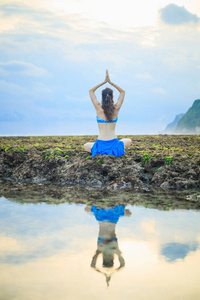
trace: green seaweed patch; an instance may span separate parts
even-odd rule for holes
[[[56,157],[55,156],[52,152],[52,154],[48,155],[45,156],[45,160],[52,157]]]
[[[172,208],[171,204],[168,203],[165,208],[166,211],[168,211],[172,210]]]
[[[86,160],[91,159],[91,156],[88,156],[84,159]]]
[[[10,150],[11,147],[7,147],[3,150],[6,152],[9,150]]]
[[[23,152],[28,148],[26,147],[20,147],[17,149],[13,151],[15,152]]]
[[[103,159],[101,158],[102,159],[98,159],[98,163],[99,165],[103,164]]]
[[[173,159],[172,157],[165,157],[166,163],[168,165],[170,165],[172,163]]]
[[[148,163],[148,162],[150,158],[148,154],[144,154],[144,157],[143,155],[142,160],[144,164]]]
[[[55,150],[61,152],[63,152],[63,150],[57,147],[56,146]]]

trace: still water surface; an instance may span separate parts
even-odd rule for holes
[[[91,207],[66,203],[58,205],[36,204],[21,204],[9,201],[4,197],[0,197],[0,300],[33,300],[97,299],[200,299],[200,212],[189,210],[162,211],[136,206],[118,206],[108,211],[98,210],[95,206]]]

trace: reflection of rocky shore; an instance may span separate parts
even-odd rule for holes
[[[141,205],[145,207],[154,208],[162,210],[185,209],[193,209],[200,210],[200,194],[197,190],[183,191],[155,189],[150,190],[146,189],[138,191],[131,188],[121,189],[122,190],[102,189],[98,188],[94,189],[87,189],[79,186],[69,187],[65,185],[53,185],[50,183],[21,183],[9,181],[0,181],[0,197],[4,196],[9,200],[21,203],[36,203],[43,202],[49,204],[59,204],[67,202],[70,203],[80,203],[90,205],[95,205],[102,208],[120,204],[126,206],[127,204],[136,205]]]
[[[105,187],[111,189],[115,189],[127,187],[131,187],[135,189],[143,189],[150,186],[165,188],[185,189],[196,188],[200,188],[200,157],[199,136],[131,136],[133,143],[125,156],[117,158],[112,156],[100,156],[98,155],[93,158],[87,153],[82,150],[82,144],[93,137],[54,137],[1,138],[0,165],[0,178],[7,178],[19,181],[48,181],[54,183],[61,183],[71,185],[80,185],[86,187]]]

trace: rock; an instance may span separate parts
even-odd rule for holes
[[[188,195],[186,198],[187,200],[196,202],[200,202],[200,193],[193,193],[195,194]]]
[[[198,183],[197,181],[194,181],[190,179],[186,180],[185,179],[181,180],[178,180],[176,183],[176,188],[181,189],[191,189],[196,187]]]
[[[160,186],[161,188],[168,189],[174,188],[176,187],[169,182],[171,181],[164,181]]]
[[[132,148],[127,151],[125,156],[117,157],[106,155],[96,155],[93,159],[89,153],[83,151],[80,145],[88,141],[91,137],[45,137],[39,138],[35,137],[7,138],[0,138],[1,142],[0,155],[0,179],[7,178],[18,181],[24,181],[28,182],[37,181],[45,181],[53,183],[60,183],[70,185],[77,185],[87,187],[118,189],[129,187],[136,189],[147,189],[151,186],[160,187],[164,189],[169,188],[184,189],[200,187],[200,164],[196,163],[199,161],[199,137],[185,137],[161,136],[131,137],[134,140]],[[45,143],[49,138],[50,142]]]

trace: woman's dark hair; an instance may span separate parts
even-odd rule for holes
[[[107,120],[112,120],[113,115],[114,111],[113,94],[113,93],[112,89],[108,88],[107,88],[102,91],[102,107],[104,111],[105,117],[106,115]]]
[[[103,267],[110,268],[112,268],[114,264],[114,256],[112,252],[109,256],[108,253],[104,252],[103,253]]]

